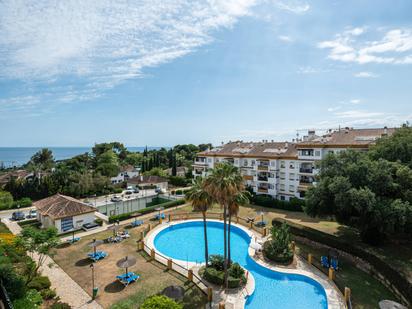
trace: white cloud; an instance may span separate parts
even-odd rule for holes
[[[362,71],[364,72],[359,72],[354,74],[355,77],[360,78],[375,78],[379,77],[379,75],[371,72]]]
[[[303,67],[299,67],[297,71],[298,74],[314,74],[330,72],[330,70],[329,69],[317,68],[310,66],[301,66]]]
[[[360,104],[361,102],[361,100],[359,99],[353,99],[349,101],[351,104]]]
[[[412,55],[407,53],[412,53],[412,29],[394,29],[386,32],[381,39],[372,41],[359,39],[367,31],[363,28],[354,28],[343,31],[345,32],[335,35],[335,39],[318,43],[318,48],[330,50],[328,57],[333,60],[345,62],[355,62],[360,64],[373,63],[406,64],[412,63]]]
[[[282,35],[278,36],[278,39],[285,42],[289,43],[295,41],[290,37],[285,35]]]
[[[301,14],[305,13],[310,9],[310,5],[308,3],[294,0],[295,1],[290,1],[274,0],[273,3],[278,7],[283,10],[284,10],[297,14]]]

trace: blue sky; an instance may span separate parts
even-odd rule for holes
[[[132,2],[90,1],[16,1],[0,1],[0,146],[88,146],[98,142],[117,140],[131,146],[211,142],[216,144],[227,140],[284,140],[294,137],[297,130],[334,128],[338,126],[371,127],[399,125],[412,118],[412,1],[358,0],[332,1],[292,0],[136,1]]]

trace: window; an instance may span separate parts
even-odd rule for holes
[[[285,201],[285,196],[281,195],[280,198],[280,200]]]
[[[315,151],[315,156],[320,156],[320,151],[318,150]]]
[[[280,191],[285,191],[285,185],[284,184],[280,184]]]
[[[285,161],[281,161],[280,163],[280,167],[283,168],[285,168]]]
[[[284,180],[286,175],[284,172],[281,172],[280,175],[280,179]]]
[[[294,173],[290,173],[289,176],[289,180],[292,180],[292,182],[295,178],[295,174]]]
[[[275,165],[276,167],[276,161],[272,161],[271,160],[270,165],[274,167]]]
[[[289,192],[292,192],[293,193],[295,189],[296,188],[292,185],[290,185],[289,188]]]
[[[72,229],[73,229],[73,218],[71,217],[61,218],[61,228],[62,232],[68,231]]]
[[[274,190],[274,185],[272,184],[270,184],[269,183],[268,188],[272,190],[273,188]]]
[[[207,159],[208,163],[211,163],[213,161],[211,160],[213,159],[209,158]]]
[[[251,163],[252,166],[254,166],[256,162],[254,161],[256,160],[252,160]]]
[[[290,169],[294,169],[295,167],[294,162],[290,162],[289,167]]]
[[[248,161],[249,160],[245,159],[244,158],[243,163],[244,166],[248,166]]]

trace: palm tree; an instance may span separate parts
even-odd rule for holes
[[[237,215],[239,211],[239,207],[245,205],[249,204],[250,192],[246,191],[244,186],[240,186],[240,191],[234,198],[230,203],[228,207],[229,218],[228,223],[228,267],[230,267],[231,259],[231,222],[232,216]]]
[[[205,190],[212,196],[214,200],[220,204],[223,209],[224,223],[224,277],[225,287],[227,284],[228,254],[227,231],[227,219],[229,206],[235,198],[243,189],[243,180],[237,168],[231,164],[227,163],[219,163],[211,173],[205,180]]]
[[[198,211],[202,212],[204,228],[205,253],[205,257],[206,267],[208,264],[208,258],[209,256],[208,251],[207,228],[206,214],[207,210],[211,207],[213,203],[213,199],[205,189],[204,186],[204,179],[200,178],[196,178],[190,190],[186,194],[187,200],[191,202],[194,211]]]

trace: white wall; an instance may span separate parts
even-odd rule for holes
[[[84,214],[76,216],[73,217],[73,225],[75,230],[77,229],[81,229],[82,225],[87,223],[91,223],[94,222],[95,218],[95,214],[93,213],[87,213],[85,214]],[[57,219],[56,221],[55,219],[54,225],[57,229],[59,233],[60,233],[64,232],[61,229],[61,219]]]

